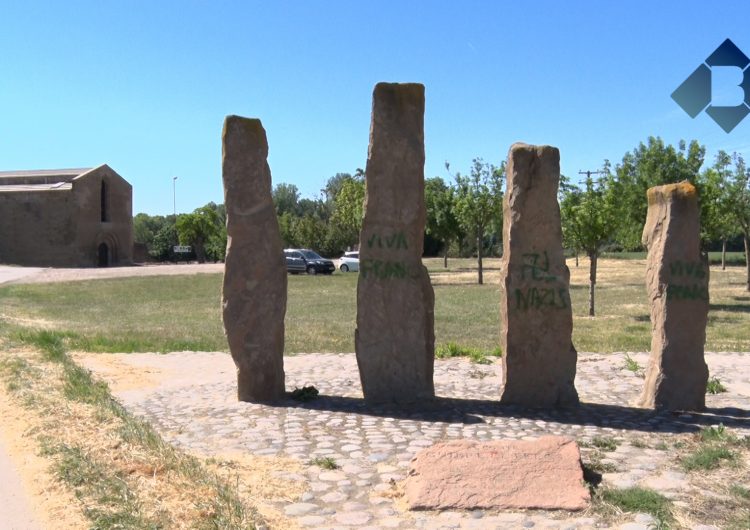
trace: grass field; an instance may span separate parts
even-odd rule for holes
[[[220,306],[221,275],[196,275],[133,278],[49,284],[10,285],[0,288],[0,319],[9,330],[21,327],[47,328],[65,332],[69,348],[95,352],[121,352],[203,350],[227,350],[222,328]],[[579,268],[570,259],[572,301],[574,313],[574,344],[579,351],[648,351],[650,343],[650,323],[644,283],[645,260],[601,260],[597,288],[597,317],[587,317],[588,261],[581,258]],[[430,273],[435,291],[435,328],[437,345],[453,342],[467,347],[490,351],[499,344],[499,259],[485,261],[485,285],[477,286],[475,260],[455,259],[449,261],[449,269],[442,269],[442,259],[428,259],[424,261]],[[354,348],[357,274],[336,274],[332,276],[290,276],[286,325],[286,352],[351,352]],[[714,266],[711,271],[711,302],[706,349],[710,351],[750,351],[750,294],[745,289],[745,272],[743,267],[729,267],[725,272]]]

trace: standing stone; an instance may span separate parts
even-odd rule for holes
[[[227,218],[227,244],[222,299],[224,329],[238,374],[238,396],[240,401],[266,401],[282,398],[285,390],[283,364],[284,334],[287,288],[287,273],[278,223],[271,195],[271,174],[267,163],[268,147],[265,131],[260,120],[228,115],[225,121],[223,132],[223,157],[222,166]]]
[[[558,149],[550,146],[535,146],[517,143],[510,148],[506,170],[507,188],[503,203],[503,254],[501,278],[501,345],[503,353],[503,387],[501,399],[502,403],[536,407],[569,406],[578,404],[578,396],[574,384],[577,354],[572,342],[572,313],[569,290],[569,271],[563,255],[560,213],[557,198],[560,171]]]
[[[680,183],[654,187],[647,190],[648,210],[642,241],[648,250],[646,280],[649,299],[652,330],[651,353],[643,391],[638,401],[638,406],[671,410],[700,410],[704,408],[708,371],[704,358],[704,348],[709,301],[708,289],[709,271],[707,256],[700,251],[700,232],[698,199],[695,186],[685,181]]]
[[[360,238],[360,269],[357,294],[357,329],[355,335],[356,353],[365,400],[370,403],[385,402],[407,403],[434,397],[433,373],[434,357],[434,295],[427,271],[421,262],[426,214],[424,199],[424,87],[420,84],[398,84],[378,83],[374,89],[369,148],[366,169],[365,213]]]

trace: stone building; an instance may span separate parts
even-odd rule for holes
[[[0,172],[0,263],[32,266],[87,267],[131,264],[133,256],[132,186],[106,164],[95,168],[53,170]]]

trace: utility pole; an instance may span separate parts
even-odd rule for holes
[[[605,174],[605,172],[600,170],[593,171],[587,170],[589,171],[581,171],[579,170],[578,174],[584,175],[584,173],[587,177],[587,179],[590,179],[592,174],[596,175],[599,174]]]

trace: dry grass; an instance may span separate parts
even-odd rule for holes
[[[292,528],[293,524],[263,501],[281,498],[294,498],[301,493],[301,485],[284,477],[300,468],[298,463],[283,459],[253,458],[212,460],[208,465],[165,444],[148,426],[130,416],[115,403],[105,404],[108,394],[100,396],[101,383],[95,382],[93,394],[82,391],[71,395],[69,366],[60,362],[50,362],[49,354],[14,347],[5,340],[0,355],[0,375],[6,385],[1,391],[12,406],[23,409],[33,444],[50,462],[59,483],[63,483],[75,494],[77,507],[97,528],[251,528],[260,523],[276,528]],[[263,505],[264,518],[255,509],[254,504]]]

